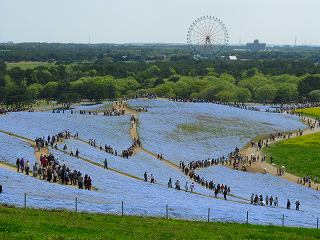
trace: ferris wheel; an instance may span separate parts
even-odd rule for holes
[[[194,21],[191,25],[188,30],[187,37],[187,43],[192,47],[196,54],[199,54],[204,56],[217,55],[228,45],[229,37],[227,29],[224,23],[219,19],[213,16],[202,16]]]

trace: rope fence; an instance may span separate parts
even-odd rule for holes
[[[115,214],[121,216],[131,215],[140,216],[148,216],[161,217],[167,219],[174,219],[183,220],[192,219],[197,221],[210,222],[231,222],[247,224],[277,225],[280,226],[300,226],[293,224],[289,224],[290,220],[291,223],[298,222],[298,218],[293,220],[289,217],[282,213],[277,217],[270,219],[266,222],[262,219],[260,220],[255,216],[250,215],[250,211],[242,211],[240,215],[242,219],[230,216],[226,216],[223,218],[214,215],[218,213],[218,210],[211,207],[201,210],[202,215],[197,215],[193,212],[188,212],[188,218],[182,208],[178,209],[173,205],[165,204],[163,207],[163,215],[161,215],[161,210],[154,214],[154,209],[147,209],[140,206],[136,207],[132,204],[124,202],[94,201],[87,199],[80,199],[78,196],[65,198],[66,199],[47,196],[40,194],[39,195],[35,194],[24,193],[21,197],[23,200],[22,204],[17,203],[11,204],[19,207],[23,207],[24,209],[31,208],[38,209],[65,210],[77,213],[82,212],[102,213],[109,214]],[[310,216],[307,227],[319,229],[319,217],[317,217],[312,220]],[[99,211],[87,209],[87,205],[91,206],[94,204],[99,206]],[[179,214],[179,210],[183,211],[183,216]],[[44,200],[43,197],[47,197]],[[42,205],[46,207],[41,207]]]

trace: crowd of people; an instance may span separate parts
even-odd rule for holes
[[[77,110],[71,109],[69,112],[72,114],[88,115],[92,115],[96,116],[98,115],[107,116],[121,116],[125,114],[125,110],[118,110],[115,108],[113,106],[111,110],[100,111],[86,110],[81,110],[75,111]],[[53,108],[52,113],[60,113],[65,114],[63,113],[67,112],[67,109],[54,109]]]
[[[26,110],[28,110],[27,108],[19,107],[21,108],[15,107],[8,108],[6,107],[0,107],[0,115],[5,115],[9,113],[10,112],[18,112]],[[29,110],[30,112],[30,109]]]
[[[265,198],[261,195],[253,194],[253,192],[250,198],[250,203],[254,205],[267,206],[271,206],[278,207],[279,205],[279,201],[278,197],[273,198],[271,195],[269,198],[267,194],[265,197]],[[296,208],[295,208],[298,212],[300,209],[300,202],[301,201],[297,200],[295,202]],[[291,202],[288,198],[286,207],[287,209],[291,209]]]
[[[189,184],[187,181],[182,189],[181,184],[179,180],[176,180],[175,184],[174,185],[174,189],[177,190],[182,190],[186,192],[194,192],[195,188],[194,182],[192,182],[189,186]],[[152,174],[151,173],[149,177],[147,173],[148,172],[144,172],[144,176],[143,174],[144,180],[146,182],[155,183],[157,182],[155,176]],[[168,188],[173,188],[173,185],[172,178],[169,178],[167,185]]]
[[[295,203],[295,210],[299,211],[300,210],[300,206],[301,204],[299,200],[296,200]],[[287,209],[291,209],[291,202],[288,198],[287,201]]]
[[[141,112],[148,112],[148,111],[147,107],[140,107],[133,110],[136,110],[134,111]]]
[[[284,113],[284,112],[288,113],[297,114],[293,111],[300,109],[318,107],[320,107],[320,103],[310,103],[308,102],[306,103],[283,104],[269,104],[267,108],[266,107],[264,111],[271,113]],[[183,98],[169,98],[169,101],[178,102],[183,102],[204,103],[210,103],[222,105],[232,107],[248,110],[253,111],[263,111],[261,110],[263,109],[258,106],[251,106],[247,104],[234,102],[234,103],[219,101],[215,100],[211,100]]]
[[[29,175],[30,171],[30,163],[29,161],[24,159],[25,158],[17,158],[16,162],[17,172],[23,172],[21,173],[25,172],[27,174],[25,175]]]
[[[43,137],[39,137],[35,139],[36,146],[38,149],[39,152],[41,148],[48,147],[50,144],[51,148],[53,148],[57,149],[58,148],[57,145],[58,143],[63,141],[63,139],[70,139],[71,137],[71,132],[70,132],[66,130],[66,131],[58,133],[59,134],[53,135],[48,135],[47,138]],[[78,133],[77,133],[73,136],[76,138],[78,137]]]
[[[231,188],[225,184],[215,184],[214,181],[208,181],[202,177],[198,174],[195,173],[195,166],[194,162],[192,162],[188,164],[185,164],[182,160],[179,165],[179,167],[183,173],[189,177],[195,182],[205,187],[214,192],[215,197],[217,197],[218,194],[223,194],[225,200],[227,200],[227,195],[231,192]]]
[[[8,109],[4,108],[0,108],[0,115],[6,115],[8,113]]]
[[[133,141],[132,145],[126,149],[122,150],[120,155],[118,152],[118,151],[109,145],[105,144],[104,147],[101,144],[98,146],[95,139],[89,139],[89,140],[88,144],[96,148],[98,147],[101,151],[105,151],[107,153],[111,154],[115,156],[120,156],[124,158],[128,158],[133,155],[135,148],[140,147],[141,147],[141,143],[140,139],[138,139],[134,138]]]
[[[302,185],[306,185],[311,188],[312,184],[312,177],[308,175],[307,176],[299,178],[298,177],[297,183]],[[314,176],[314,183],[317,183],[315,184],[319,183],[319,179],[318,176]]]
[[[264,199],[262,195],[253,194],[253,192],[250,198],[250,203],[254,205],[269,206],[267,205],[273,206],[274,204],[275,208],[277,205],[278,207],[279,201],[277,197],[273,198],[271,195],[269,198],[267,194]]]
[[[222,105],[232,107],[248,110],[255,111],[260,111],[260,108],[254,106],[250,106],[243,103],[233,103],[220,101],[212,100],[197,99],[181,98],[169,98],[169,101],[178,102],[184,102],[201,103],[210,103]]]
[[[92,186],[92,181],[90,176],[86,175],[83,177],[81,172],[76,170],[71,170],[64,164],[60,166],[59,160],[53,154],[45,155],[41,154],[40,159],[40,165],[36,161],[32,167],[32,176],[50,182],[59,183],[67,185],[74,185],[81,189],[91,190]],[[30,165],[29,161],[22,158],[17,158],[16,163],[17,172],[21,172],[29,175],[31,171],[30,169]]]

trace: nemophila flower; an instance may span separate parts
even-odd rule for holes
[[[34,150],[32,146],[24,141],[11,136],[5,135],[7,134],[0,133],[0,161],[2,161],[6,163],[8,163],[15,166],[17,158],[24,158],[24,159],[29,161],[32,166],[35,162],[36,158],[35,160]]]
[[[96,139],[98,144],[107,144],[120,149],[124,149],[130,146],[132,142],[129,132],[130,124],[130,116],[127,115],[111,117],[90,115],[70,114],[70,111],[65,111],[65,114],[59,114],[48,112],[35,112],[31,113],[27,112],[21,112],[11,113],[0,118],[0,129],[8,131],[33,139],[44,136],[56,134],[65,130],[69,130],[72,134],[79,133],[80,138],[88,141],[90,139]]]
[[[301,129],[305,127],[299,120],[299,118],[290,115],[251,111],[220,105],[209,103],[180,103],[161,100],[130,100],[129,104],[135,108],[142,107],[148,107],[148,112],[140,113],[139,131],[144,147],[154,152],[161,152],[165,154],[167,158],[178,163],[181,161],[194,161],[226,155],[232,151],[237,147],[241,148],[253,138],[257,136],[276,132]]]

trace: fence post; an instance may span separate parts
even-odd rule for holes
[[[282,220],[282,226],[284,226],[284,221],[285,217],[283,213]]]
[[[122,200],[122,212],[121,213],[123,217],[124,215],[124,204]]]
[[[75,212],[78,212],[78,198],[76,196],[75,201]]]
[[[27,206],[27,193],[24,193],[24,207],[26,210]]]
[[[249,219],[249,214],[247,210],[247,213],[246,216],[247,214],[246,218],[246,222],[248,225]]]
[[[208,208],[208,222],[210,222],[210,208]]]
[[[168,204],[166,204],[166,219],[168,219]]]
[[[319,217],[317,217],[317,229],[319,229]]]

